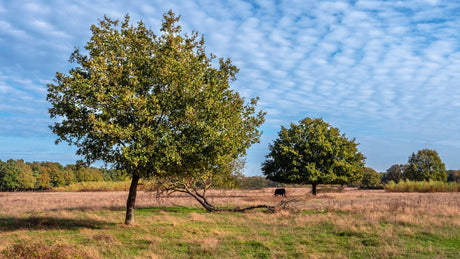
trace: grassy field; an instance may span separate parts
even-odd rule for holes
[[[55,258],[260,258],[460,258],[460,193],[388,193],[381,190],[358,190],[348,189],[342,192],[320,192],[316,198],[308,194],[309,188],[287,188],[288,198],[273,197],[273,188],[257,190],[245,190],[211,191],[209,195],[212,202],[221,206],[251,206],[260,204],[277,205],[284,200],[286,206],[278,206],[274,214],[262,209],[243,213],[207,213],[191,199],[182,195],[158,196],[153,192],[141,191],[138,195],[135,227],[123,226],[124,212],[127,192],[82,192],[0,193],[0,257],[9,258],[15,255]]]

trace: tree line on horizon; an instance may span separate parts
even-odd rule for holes
[[[83,182],[122,181],[126,181],[130,179],[126,173],[119,170],[93,167],[87,167],[83,165],[75,164],[71,164],[64,166],[57,162],[44,161],[42,162],[26,162],[20,159],[10,159],[6,161],[0,160],[0,191],[28,191],[47,190],[57,187],[67,186],[74,183]],[[396,183],[407,180],[416,181],[421,179],[414,179],[406,169],[410,168],[408,164],[394,164],[385,172],[379,172],[369,167],[364,167],[363,178],[348,185],[357,186],[364,189],[375,189],[382,188],[382,184],[386,184],[392,181]],[[272,181],[263,176],[246,176],[241,174],[236,177],[236,184],[233,188],[250,189],[273,187],[290,187],[305,186],[300,184],[291,184]],[[460,183],[460,170],[446,170],[446,177],[438,180],[445,182],[455,182]],[[430,179],[424,179],[421,181],[437,180],[432,178]]]
[[[131,178],[126,173],[120,170],[94,167],[88,167],[82,164],[71,164],[64,166],[58,162],[45,161],[39,162],[26,162],[21,159],[9,159],[5,161],[0,160],[0,191],[42,191],[51,189],[57,187],[67,186],[74,183],[85,182],[106,182],[127,181]],[[261,176],[245,176],[239,173],[236,178],[236,183],[235,188],[255,188],[272,187],[287,186],[280,183],[269,180]]]
[[[100,168],[90,167],[78,164],[71,164],[64,166],[57,162],[51,162],[47,161],[39,162],[26,162],[20,159],[16,160],[10,159],[6,161],[0,160],[0,191],[43,190],[47,190],[56,187],[60,187],[69,185],[73,183],[81,182],[102,181],[123,181],[128,179],[127,174],[120,170]]]

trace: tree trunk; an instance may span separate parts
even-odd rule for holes
[[[139,180],[139,175],[135,174],[134,174],[132,178],[132,180],[129,191],[127,202],[126,213],[125,224],[128,225],[133,225],[134,223],[134,210],[136,198],[137,191],[137,187]]]
[[[317,194],[317,184],[312,184],[312,194],[316,196]]]

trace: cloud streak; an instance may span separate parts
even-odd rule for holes
[[[276,1],[152,1],[77,1],[23,1],[0,2],[0,47],[4,50],[0,56],[0,118],[15,126],[0,125],[0,136],[11,137],[28,132],[33,136],[50,136],[46,129],[51,122],[47,117],[46,83],[51,81],[56,71],[65,72],[69,67],[67,60],[74,46],[83,46],[90,36],[89,27],[105,14],[120,19],[128,12],[134,21],[141,19],[155,31],[159,30],[163,13],[170,9],[182,15],[181,24],[185,32],[198,31],[204,34],[208,50],[220,57],[230,57],[241,70],[233,87],[247,97],[259,96],[262,109],[268,112],[262,143],[250,149],[248,159],[248,174],[260,174],[259,165],[267,151],[268,143],[274,139],[281,125],[286,126],[307,116],[321,117],[361,143],[360,147],[368,152],[368,165],[382,171],[421,148],[428,146],[437,149],[450,168],[460,168],[458,156],[460,133],[460,86],[460,32],[457,25],[460,24],[459,4],[454,1]],[[2,153],[0,158],[6,159],[8,154]]]

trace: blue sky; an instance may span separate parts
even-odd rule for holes
[[[421,0],[391,1],[323,1],[264,1],[222,0],[190,1],[168,0],[95,1],[87,0],[72,1],[56,0],[2,0],[0,6],[0,160],[23,159],[27,161],[56,161],[65,165],[76,162],[75,149],[65,144],[54,145],[55,138],[48,127],[52,122],[48,114],[49,105],[46,100],[46,84],[52,82],[56,72],[69,72],[68,58],[75,47],[83,47],[91,36],[89,28],[105,15],[121,20],[128,12],[133,22],[141,19],[158,34],[163,13],[171,9],[182,16],[181,23],[184,33],[194,30],[204,34],[208,51],[220,57],[229,57],[241,70],[232,87],[248,98],[259,96],[261,109],[267,112],[261,143],[253,146],[248,152],[246,175],[261,175],[260,165],[268,151],[268,144],[276,138],[281,125],[287,126],[306,117],[320,117],[360,143],[359,149],[367,158],[367,166],[383,172],[393,164],[406,163],[412,153],[424,148],[436,149],[448,169],[460,169],[460,1]]]

